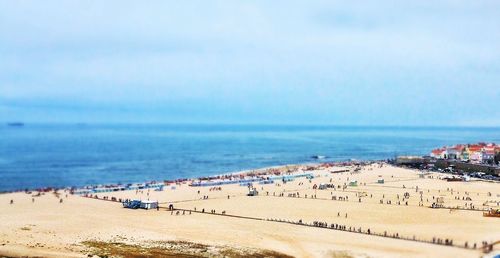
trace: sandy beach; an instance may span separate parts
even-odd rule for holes
[[[160,256],[209,257],[221,256],[234,257],[250,256],[264,257],[478,257],[485,255],[481,248],[483,240],[489,243],[500,240],[500,218],[483,217],[483,210],[490,207],[499,208],[500,184],[487,181],[451,182],[441,179],[448,175],[433,173],[421,175],[418,171],[386,165],[372,164],[355,171],[352,167],[319,167],[313,170],[295,172],[314,174],[313,180],[302,177],[285,183],[276,179],[273,184],[254,184],[259,196],[248,196],[248,187],[235,184],[218,186],[197,187],[189,186],[189,181],[165,186],[162,192],[149,189],[101,193],[91,198],[71,194],[67,191],[48,192],[36,197],[37,192],[0,194],[0,201],[3,205],[0,215],[0,256],[66,257],[109,256],[152,257]],[[125,209],[120,202],[101,200],[105,198],[152,200],[160,202],[160,210]],[[319,189],[320,184],[328,184],[336,188]],[[443,208],[429,208],[434,203],[439,203]],[[341,169],[349,172],[331,173]],[[174,211],[169,211],[169,205],[173,205]],[[453,241],[449,246],[443,242]],[[499,250],[498,244],[492,252]]]

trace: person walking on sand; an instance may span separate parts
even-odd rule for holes
[[[14,202],[12,198],[10,201],[10,204],[13,204]]]

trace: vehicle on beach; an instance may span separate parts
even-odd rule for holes
[[[140,208],[141,204],[141,201],[139,200],[127,200],[123,202],[122,203],[123,207],[126,208],[132,209],[136,209]]]

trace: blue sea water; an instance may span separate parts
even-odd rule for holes
[[[469,128],[447,127],[438,128],[420,127],[362,127],[340,126],[253,126],[231,125],[68,125],[29,124],[23,127],[0,126],[0,192],[27,188],[73,186],[107,183],[125,183],[195,177],[286,164],[317,162],[310,157],[314,155],[324,155],[328,158],[321,161],[336,161],[352,159],[387,159],[395,156],[412,154],[419,155],[428,154],[432,148],[459,143],[486,142],[500,142],[500,128]]]

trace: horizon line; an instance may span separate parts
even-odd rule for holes
[[[345,124],[305,123],[258,123],[252,122],[248,123],[236,122],[161,122],[157,121],[153,122],[139,121],[129,121],[107,122],[102,122],[98,121],[94,122],[79,121],[79,122],[60,121],[56,122],[52,121],[39,121],[29,122],[13,120],[14,121],[2,121],[2,123],[6,125],[10,123],[23,123],[25,126],[30,124],[35,125],[170,125],[174,126],[177,125],[184,126],[182,125],[199,126],[261,126],[278,127],[282,126],[303,127],[377,127],[382,128],[386,127],[395,128],[393,127],[408,128],[493,128],[500,128],[500,125],[431,125],[391,124]]]

